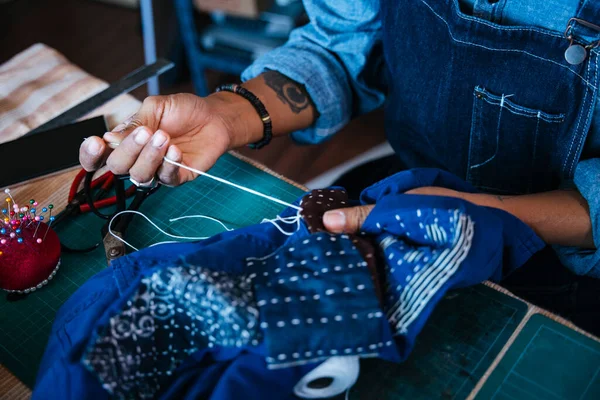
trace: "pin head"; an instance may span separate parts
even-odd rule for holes
[[[49,209],[53,209],[54,205],[53,207],[53,204],[49,204],[48,207]]]
[[[23,243],[23,238],[19,238],[17,239],[18,243]]]
[[[40,243],[42,243],[42,239],[40,238],[39,238],[35,241],[39,244]]]
[[[34,219],[36,220],[34,221],[40,221],[41,219],[41,217],[40,216],[36,216]]]
[[[0,244],[6,244],[7,242],[7,240],[5,239],[1,239],[0,242]]]
[[[32,206],[33,205],[35,201],[34,199],[30,199],[29,202]]]
[[[13,232],[11,232],[9,236],[12,238],[16,237],[16,234]]]
[[[7,203],[11,201],[11,199],[7,197],[5,200]]]

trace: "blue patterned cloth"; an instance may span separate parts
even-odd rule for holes
[[[418,335],[432,311],[448,290],[480,283],[487,279],[498,280],[519,266],[545,245],[531,230],[515,218],[499,210],[483,208],[455,198],[403,195],[406,190],[430,184],[470,192],[472,188],[452,175],[435,170],[422,169],[399,173],[363,191],[361,203],[376,205],[363,227],[364,234],[378,245],[384,293],[378,298],[371,272],[351,236],[309,232],[304,222],[290,238],[268,223],[221,234],[197,243],[161,245],[113,261],[112,267],[91,279],[60,309],[38,376],[33,398],[105,398],[111,395],[121,398],[181,398],[236,399],[243,393],[246,399],[278,398],[293,399],[293,385],[321,362],[333,356],[377,357],[398,363],[408,357]],[[293,215],[288,209],[281,216]]]

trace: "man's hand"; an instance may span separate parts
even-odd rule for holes
[[[189,94],[147,97],[138,112],[103,137],[90,137],[80,147],[80,161],[85,170],[96,170],[105,163],[114,174],[130,174],[132,178],[141,183],[149,182],[156,175],[161,183],[168,185],[178,185],[194,178],[194,174],[163,161],[164,156],[174,161],[180,162],[203,171],[209,169],[221,155],[236,144],[232,134],[235,130],[238,139],[251,130],[252,122],[255,130],[262,131],[262,124],[256,113],[247,101],[231,93],[221,93],[204,98]],[[247,103],[246,113],[233,113],[229,110],[232,102],[240,100]]]
[[[587,248],[595,248],[593,237],[588,205],[579,193],[573,190],[558,190],[549,192],[517,196],[501,196],[479,193],[465,193],[438,187],[423,187],[406,192],[406,194],[434,195],[459,198],[481,206],[493,207],[510,213],[528,225],[548,244]],[[324,216],[323,221],[326,228],[332,233],[357,233],[374,206],[368,205],[328,211]]]
[[[105,163],[114,174],[129,174],[136,182],[147,183],[157,176],[161,183],[168,185],[178,185],[195,178],[195,174],[162,161],[165,157],[202,171],[209,169],[223,153],[229,150],[260,140],[263,136],[263,123],[250,101],[237,94],[224,91],[203,98],[190,94],[181,94],[166,96],[154,96],[146,99],[137,113],[102,137],[89,137],[82,145],[80,151],[80,161],[85,170],[96,170]],[[256,95],[262,102],[270,114],[274,137],[306,128],[312,124],[317,114],[305,89],[300,85],[275,71],[270,71],[244,83],[244,87]]]
[[[333,233],[354,233],[358,232],[374,206],[375,205],[365,205],[329,211],[324,214],[323,222],[326,228]],[[452,197],[464,198],[465,193],[458,192],[450,189],[435,187],[422,187],[405,192],[405,194],[411,194],[432,195]]]

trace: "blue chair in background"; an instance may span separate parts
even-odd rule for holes
[[[254,59],[270,49],[285,43],[290,31],[296,26],[304,22],[304,11],[301,1],[293,1],[283,6],[275,4],[269,11],[261,14],[259,18],[255,20],[231,17],[218,13],[211,14],[211,23],[201,29],[196,22],[196,12],[192,0],[174,0],[175,10],[189,70],[196,94],[203,96],[210,94],[204,71],[210,69],[238,76]]]

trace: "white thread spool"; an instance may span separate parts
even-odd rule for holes
[[[336,356],[328,359],[303,377],[294,387],[294,394],[301,398],[308,399],[312,399],[332,397],[340,394],[350,389],[356,383],[359,373],[359,356]],[[330,385],[320,388],[311,387],[311,383],[319,379],[331,379]]]

